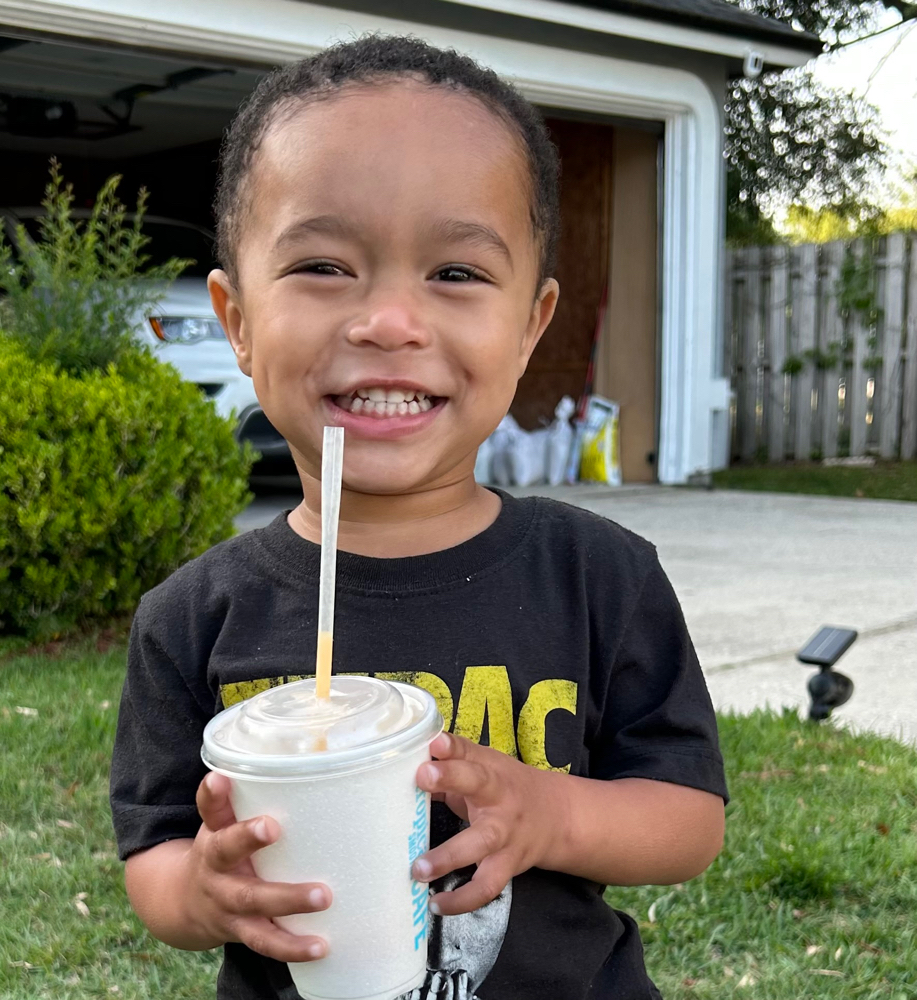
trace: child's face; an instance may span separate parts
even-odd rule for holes
[[[510,130],[473,98],[440,88],[402,80],[385,85],[353,87],[282,118],[269,132],[253,164],[237,250],[238,288],[221,271],[211,274],[211,295],[243,371],[251,375],[265,413],[290,444],[304,473],[318,475],[323,425],[338,424],[346,429],[345,481],[350,489],[373,494],[408,493],[454,482],[471,475],[476,449],[508,410],[520,376],[555,307],[558,287],[552,279],[536,294],[540,258],[531,222],[530,183],[523,151]]]

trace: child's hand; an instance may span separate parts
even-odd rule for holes
[[[236,823],[229,797],[229,779],[212,772],[201,783],[195,800],[203,822],[188,855],[187,908],[203,936],[221,942],[240,942],[262,955],[285,962],[304,962],[324,957],[328,945],[320,938],[294,935],[273,924],[272,917],[325,910],[331,903],[331,892],[326,886],[316,883],[295,884],[263,881],[256,876],[251,861],[251,854],[276,840],[280,832],[276,821],[267,816]]]
[[[413,872],[416,879],[427,882],[474,863],[478,869],[471,880],[454,891],[436,894],[431,903],[432,911],[439,914],[450,915],[472,911],[495,899],[514,876],[537,865],[549,855],[554,838],[558,837],[558,820],[564,812],[560,804],[558,779],[565,776],[540,771],[493,749],[476,744],[464,738],[443,734],[430,746],[435,762],[420,766],[417,778],[419,787],[432,793],[455,813],[470,822],[469,827],[415,861]]]

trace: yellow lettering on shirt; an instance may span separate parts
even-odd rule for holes
[[[269,689],[283,684],[285,679],[282,677],[264,678],[221,685],[220,692],[223,707],[228,708],[237,703],[243,701]]]
[[[488,723],[490,746],[512,757],[517,757],[511,688],[506,666],[470,666],[465,671],[453,732],[477,743],[481,741],[485,716]]]
[[[506,666],[474,666],[466,668],[456,711],[452,694],[446,681],[432,672],[418,671],[377,672],[373,675],[381,679],[406,683],[421,687],[433,696],[448,730],[454,721],[453,732],[480,744],[486,717],[491,747],[540,769],[569,772],[572,764],[554,765],[547,759],[546,730],[549,713],[558,709],[576,714],[578,690],[577,682],[561,679],[548,679],[537,682],[532,686],[518,717],[518,727],[514,722],[511,686]],[[225,709],[270,688],[315,676],[311,674],[292,674],[225,684],[220,689],[222,703]],[[342,672],[342,676],[370,676],[365,672]]]
[[[547,679],[538,682],[531,687],[528,697],[519,714],[518,729],[518,743],[522,761],[542,770],[569,772],[571,765],[555,766],[548,761],[546,753],[546,727],[548,714],[558,708],[576,715],[578,687],[576,682],[559,679]]]

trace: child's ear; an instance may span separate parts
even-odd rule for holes
[[[520,363],[519,378],[523,374],[533,352],[554,314],[559,296],[559,283],[553,278],[547,278],[541,288],[533,304],[532,309],[520,349]]]
[[[251,356],[250,343],[238,292],[226,272],[216,268],[209,274],[207,282],[213,308],[234,351],[240,371],[251,377]]]

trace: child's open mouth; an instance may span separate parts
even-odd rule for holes
[[[393,440],[411,436],[424,430],[437,419],[448,401],[448,397],[436,396],[411,386],[383,387],[370,385],[345,394],[326,395],[324,402],[330,422],[343,426],[352,438],[372,440]]]
[[[348,413],[382,420],[398,417],[415,416],[429,411],[445,401],[444,397],[437,397],[411,389],[369,387],[358,389],[348,395],[341,395],[330,397],[336,406]]]

